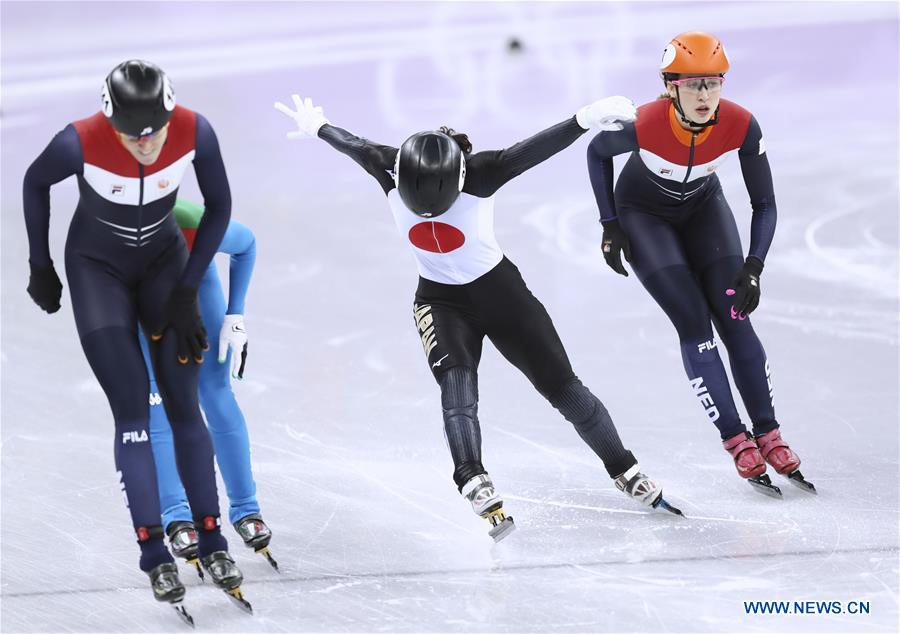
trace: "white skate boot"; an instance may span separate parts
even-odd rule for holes
[[[677,515],[684,515],[680,510],[668,504],[662,496],[662,487],[641,472],[639,466],[636,462],[633,466],[614,480],[616,487],[627,495],[644,505],[653,508],[662,508]]]
[[[474,512],[491,523],[492,529],[488,532],[494,541],[498,542],[509,534],[516,528],[512,516],[507,517],[502,509],[503,501],[497,493],[488,474],[484,473],[473,477],[462,487],[461,494],[471,502]]]

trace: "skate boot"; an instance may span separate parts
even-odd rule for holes
[[[170,523],[167,527],[166,531],[172,553],[177,558],[183,559],[189,564],[195,566],[201,581],[205,578],[198,557],[198,539],[196,530],[193,522],[187,521],[176,521]]]
[[[787,477],[792,484],[810,493],[817,493],[813,484],[805,480],[798,468],[801,462],[800,458],[791,449],[781,436],[777,428],[755,438],[757,443],[766,462],[774,468],[776,472]]]
[[[252,605],[243,597],[240,587],[243,580],[243,575],[228,552],[223,550],[214,552],[201,558],[202,566],[210,576],[213,583],[216,587],[222,589],[233,602],[241,609],[252,614]]]
[[[277,571],[279,570],[277,561],[273,557],[269,548],[269,544],[272,536],[272,532],[259,514],[255,513],[247,516],[234,523],[233,526],[244,542],[247,547],[251,548],[265,557],[270,565]]]
[[[662,487],[640,472],[639,464],[635,463],[631,468],[614,479],[615,486],[627,495],[641,503],[652,508],[661,508],[677,515],[683,515],[682,511],[666,502],[662,495]]]
[[[155,600],[171,604],[182,620],[193,627],[194,623],[192,616],[186,610],[182,603],[186,590],[179,578],[176,563],[161,563],[148,572]]]
[[[772,497],[781,498],[782,494],[779,488],[771,483],[769,476],[765,473],[766,465],[755,439],[745,431],[722,442],[726,451],[732,456],[739,475],[747,480],[754,489]]]
[[[498,543],[515,529],[513,518],[506,516],[502,509],[503,503],[494,486],[488,474],[484,473],[473,477],[462,487],[461,494],[471,502],[474,512],[489,521],[492,527],[488,534]]]

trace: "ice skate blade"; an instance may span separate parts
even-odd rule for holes
[[[186,560],[186,563],[195,566],[199,577],[201,582],[205,582],[205,577],[200,563],[198,558],[194,558]]]
[[[654,509],[659,508],[667,511],[678,516],[685,517],[683,513],[680,509],[669,504],[664,498],[660,497],[660,498],[653,506]]]
[[[194,629],[195,625],[193,618],[187,611],[183,604],[179,601],[171,604],[173,608],[176,612],[181,620],[188,625]]]
[[[495,543],[499,542],[515,530],[515,526],[513,518],[507,515],[504,519],[494,526],[489,532],[489,534],[493,539]]]
[[[747,482],[756,490],[768,496],[779,499],[783,499],[782,493],[779,487],[772,484],[768,474],[762,474],[747,479]]]
[[[817,491],[813,483],[807,481],[799,470],[795,470],[785,475],[791,484],[803,490],[812,494],[817,495]]]
[[[270,550],[267,546],[259,550],[255,551],[263,556],[267,561],[276,571],[280,573],[279,565],[272,555]]]
[[[239,588],[235,588],[231,590],[224,590],[224,591],[231,601],[238,607],[249,614],[253,614],[252,606],[243,596]]]

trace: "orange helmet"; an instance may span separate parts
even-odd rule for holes
[[[680,33],[668,44],[663,54],[660,70],[663,75],[672,74],[705,74],[712,75],[723,74],[729,70],[729,61],[723,45],[719,39],[713,35],[698,31]]]

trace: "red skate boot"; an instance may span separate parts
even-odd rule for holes
[[[803,476],[798,470],[801,460],[782,438],[779,429],[776,428],[756,438],[757,443],[763,456],[768,464],[772,466],[778,473],[789,478],[790,482],[802,489],[811,493],[817,493],[813,484],[805,480]]]
[[[755,439],[745,431],[723,441],[724,448],[733,458],[739,475],[747,480],[756,490],[773,497],[781,498],[782,494],[779,488],[772,484],[766,472],[766,464]]]

